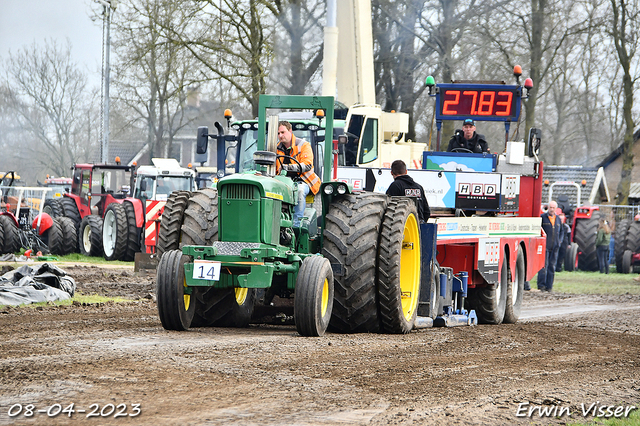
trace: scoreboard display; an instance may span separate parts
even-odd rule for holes
[[[520,86],[498,85],[462,84],[438,84],[439,91],[436,96],[437,100],[436,119],[443,120],[462,120],[466,118],[472,118],[479,121],[517,121],[520,111],[521,91]]]

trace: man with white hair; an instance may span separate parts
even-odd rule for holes
[[[545,232],[547,237],[546,244],[545,267],[538,272],[537,285],[539,290],[551,292],[553,284],[555,272],[555,268],[557,261],[558,251],[564,237],[564,228],[559,217],[556,215],[557,201],[550,201],[547,212],[542,215],[542,227]]]

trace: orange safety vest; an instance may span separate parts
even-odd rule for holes
[[[302,139],[296,139],[295,135],[292,135],[292,144],[291,157],[295,158],[301,164],[306,164],[311,165],[311,169],[309,171],[299,174],[303,181],[309,185],[311,191],[314,195],[317,194],[320,188],[321,182],[318,176],[314,173],[313,164],[313,154],[310,143]],[[279,159],[276,163],[276,170],[278,174],[280,171],[282,162]],[[277,155],[286,155],[285,152],[280,149],[280,143],[277,149]]]

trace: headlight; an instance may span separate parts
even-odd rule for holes
[[[337,190],[338,194],[342,195],[346,193],[347,192],[347,188],[346,185],[338,185]]]
[[[329,185],[328,185],[324,187],[324,193],[327,195],[331,195],[334,191],[334,190],[333,186]]]

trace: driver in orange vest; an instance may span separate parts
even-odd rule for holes
[[[302,139],[297,139],[292,132],[292,127],[290,123],[286,121],[279,121],[278,136],[279,142],[277,148],[277,154],[289,156],[284,158],[279,158],[276,163],[276,169],[278,174],[283,167],[287,172],[287,176],[298,182],[298,204],[294,207],[293,224],[294,227],[298,227],[306,206],[306,197],[310,191],[315,195],[319,191],[321,182],[318,176],[314,173],[313,162],[313,153],[310,143]],[[294,158],[297,162],[288,157]]]

